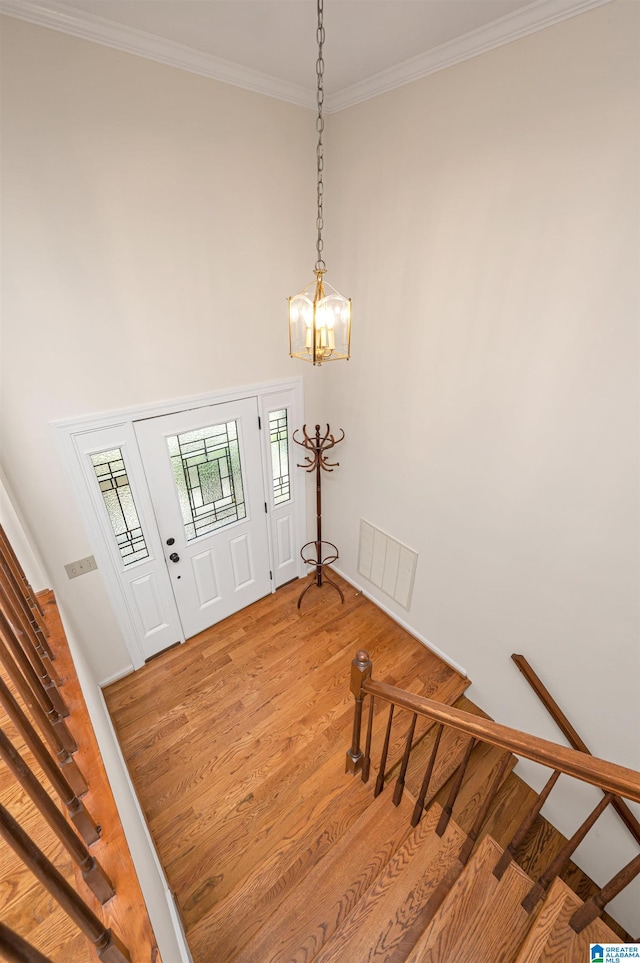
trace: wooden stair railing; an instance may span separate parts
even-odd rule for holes
[[[36,699],[52,724],[56,729],[65,748],[71,753],[77,751],[77,745],[66,724],[62,714],[52,699],[53,689],[45,686],[37,674],[22,646],[24,635],[11,624],[2,611],[0,611],[0,659],[17,688],[19,684],[14,681],[16,676],[21,677],[30,693],[27,697],[29,704]]]
[[[383,790],[388,773],[387,766],[395,709],[402,708],[412,713],[396,784],[393,801],[397,806],[402,797],[418,716],[422,716],[438,727],[411,822],[416,827],[424,811],[429,783],[444,730],[450,728],[468,737],[465,753],[451,781],[450,795],[443,808],[436,832],[441,835],[445,832],[475,744],[482,743],[505,750],[507,754],[490,786],[458,858],[462,864],[468,860],[479,837],[482,825],[512,755],[523,757],[551,768],[552,775],[495,866],[494,875],[499,880],[513,859],[517,848],[529,831],[560,775],[564,773],[602,790],[604,797],[538,878],[522,901],[522,908],[529,914],[568,864],[572,855],[603,812],[618,796],[640,803],[640,773],[624,767],[528,734],[373,679],[371,661],[366,650],[359,650],[351,666],[351,688],[355,701],[355,709],[352,742],[346,758],[346,772],[361,773],[363,782],[368,781],[375,699],[390,705],[374,793],[377,797]],[[602,912],[605,905],[640,873],[640,856],[626,866],[572,917],[571,926],[577,934]],[[370,699],[365,751],[360,748],[362,710],[367,695]]]
[[[549,691],[523,655],[514,653],[511,657],[514,662],[571,745],[573,749],[592,755],[589,749]],[[628,806],[620,796],[613,796],[612,807],[618,814],[636,840],[640,845],[640,822]]]
[[[0,757],[18,780],[81,870],[83,878],[102,904],[114,895],[113,885],[98,862],[89,852],[85,844],[76,834],[9,739],[0,727]],[[99,839],[96,829],[95,836],[89,842]],[[91,821],[90,826],[95,829]]]
[[[111,880],[89,848],[101,838],[101,830],[79,797],[88,791],[87,782],[72,756],[78,746],[63,717],[71,715],[58,688],[59,680],[51,665],[55,656],[49,641],[49,632],[42,607],[36,597],[4,532],[0,526],[0,661],[7,679],[0,677],[0,708],[5,716],[0,728],[0,761],[13,776],[26,795],[17,797],[10,792],[5,801],[12,807],[19,802],[21,819],[34,826],[44,843],[43,824],[34,822],[28,806],[22,800],[29,800],[53,833],[56,853],[61,845],[77,868],[79,874],[100,904],[106,904],[116,894]],[[106,926],[33,840],[10,811],[0,803],[0,835],[93,945],[99,958],[107,963],[131,963],[128,951],[110,927]],[[0,926],[0,955],[5,959],[27,963],[48,963],[48,957],[7,926]],[[43,783],[26,757],[33,758],[47,781]],[[15,734],[24,742],[25,750],[14,745]],[[60,799],[59,806],[51,796],[49,786]]]
[[[44,634],[48,636],[49,631],[44,620],[44,611],[32,588],[15,552],[1,524],[0,526],[0,554],[7,562],[12,571],[15,581],[21,586],[21,590],[30,607],[33,611],[38,613],[40,623],[43,629]],[[55,658],[54,653],[50,657]]]
[[[131,963],[131,959],[126,949],[112,931],[104,926],[98,918],[55,867],[22,829],[18,823],[4,807],[0,805],[0,834],[45,887],[95,947],[99,958],[106,963]]]
[[[56,771],[56,762],[51,756],[42,740],[6,684],[0,676],[0,704],[42,767],[54,787],[61,787],[60,797],[72,800],[74,796],[81,797],[87,792],[88,787],[85,779],[74,759],[63,745],[57,733],[37,703],[31,705],[32,714],[40,729],[52,748],[65,781],[64,785],[59,781]],[[20,693],[20,688],[16,687]]]

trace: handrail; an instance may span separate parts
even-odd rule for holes
[[[573,749],[592,755],[589,749],[542,681],[527,660],[524,655],[513,653],[511,658],[569,742]],[[612,805],[637,842],[640,843],[640,822],[623,800],[616,796],[612,801]]]
[[[606,761],[500,724],[389,685],[368,678],[361,683],[363,692],[424,716],[493,745],[497,746],[615,794],[640,803],[640,773],[617,764]]]

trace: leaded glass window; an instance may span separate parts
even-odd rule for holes
[[[269,412],[269,423],[274,503],[278,505],[291,499],[290,486],[288,436],[288,429],[287,408]]]
[[[184,524],[187,542],[195,539],[246,517],[246,509],[236,420],[167,437],[167,443]]]
[[[149,557],[149,553],[141,527],[121,449],[117,448],[92,455],[91,459],[96,475],[123,564],[127,566]]]

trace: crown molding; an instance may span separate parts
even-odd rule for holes
[[[49,0],[45,3],[39,3],[35,0],[0,0],[0,13],[110,47],[251,91],[279,99],[295,105],[310,108],[315,106],[315,91],[276,78],[226,60],[203,53],[192,48],[131,27],[121,25],[100,16],[68,7],[58,0]]]
[[[377,96],[451,66],[603,5],[612,0],[535,0],[530,5],[453,40],[442,44],[423,54],[405,61],[327,97],[326,102],[326,112],[336,112]]]
[[[127,27],[91,13],[68,7],[60,0],[47,0],[46,4],[33,0],[0,0],[0,13],[110,47],[306,108],[315,108],[315,91],[198,51],[192,48],[131,27]],[[412,58],[326,97],[325,112],[330,113],[339,111],[506,44],[610,2],[612,0],[535,0],[527,6],[451,41],[444,43],[422,55]]]

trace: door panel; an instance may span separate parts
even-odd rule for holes
[[[286,569],[295,562],[295,552],[293,536],[292,515],[284,515],[276,519],[275,526],[277,535],[276,544],[276,566],[277,570]]]
[[[139,578],[135,578],[130,583],[138,617],[142,625],[144,637],[148,639],[153,635],[163,630],[167,625],[163,617],[153,574],[152,572]]]
[[[271,591],[271,581],[257,402],[256,398],[210,406],[137,422],[135,428],[180,618],[187,638],[201,631]]]
[[[234,587],[237,591],[242,588],[253,580],[253,576],[251,566],[251,555],[247,535],[242,535],[230,541],[230,555],[234,580]]]
[[[209,551],[193,556],[191,562],[200,608],[203,608],[221,599],[221,594],[218,588],[218,582],[215,571],[215,564],[212,552]]]

